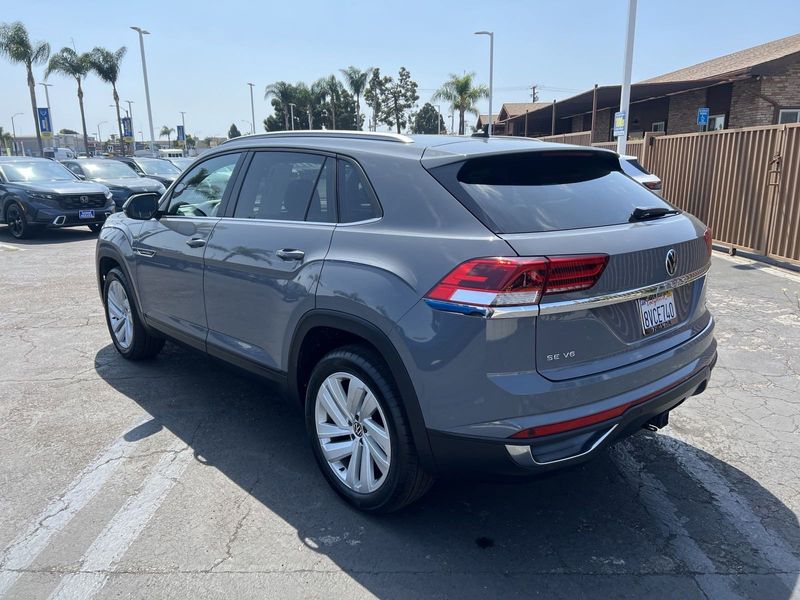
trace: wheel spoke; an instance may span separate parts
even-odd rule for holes
[[[352,455],[351,461],[351,465],[358,450],[358,445],[353,439],[340,442],[332,442],[321,445],[323,453],[329,462],[334,463],[342,460],[342,459]]]
[[[359,477],[362,488],[366,486],[366,491],[369,492],[376,488],[371,453],[369,446],[364,442],[362,446],[361,460]]]
[[[118,334],[126,324],[126,319],[123,317],[118,317],[116,323],[113,328],[115,334]]]
[[[317,422],[316,427],[317,434],[320,439],[326,439],[350,435],[350,429],[338,426],[338,425],[325,422],[321,423]]]
[[[385,428],[377,423],[372,419],[367,419],[363,421],[366,428],[367,435],[376,442],[386,456],[390,455],[391,449],[389,435]]]
[[[321,403],[324,410],[339,428],[348,428],[348,420],[345,414],[343,413],[334,400],[329,387],[326,381],[320,389],[317,396],[319,402]]]
[[[388,471],[390,463],[386,454],[382,449],[375,441],[374,439],[367,434],[364,437],[365,443],[368,449],[371,458],[378,467],[380,471],[384,474]]]
[[[347,418],[352,418],[352,414],[349,413],[347,405],[347,396],[342,385],[342,382],[340,378],[329,378],[326,382],[329,391],[333,400],[336,404],[342,414]]]
[[[373,394],[369,391],[367,391],[362,403],[360,416],[362,420],[372,416],[378,409],[378,405],[376,400]]]
[[[355,415],[359,413],[365,396],[368,394],[365,384],[360,379],[352,378],[349,384],[346,402],[347,402],[347,409],[350,415]]]
[[[347,470],[346,477],[346,482],[352,489],[357,490],[360,488],[359,474],[363,451],[363,446],[357,442],[352,442],[353,450]]]

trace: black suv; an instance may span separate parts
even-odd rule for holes
[[[108,216],[114,212],[115,206],[111,192],[106,186],[92,182],[82,181],[61,164],[48,159],[25,157],[0,157],[0,218],[7,224],[12,235],[18,239],[30,236],[40,227],[69,227],[86,225],[93,231],[99,231]]]

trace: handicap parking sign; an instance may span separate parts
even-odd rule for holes
[[[699,126],[708,125],[709,119],[709,113],[710,111],[708,107],[703,107],[698,109],[697,118],[697,125]]]

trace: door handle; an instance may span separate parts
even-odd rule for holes
[[[303,260],[304,256],[304,252],[302,250],[292,249],[288,249],[284,248],[277,251],[276,255],[283,260],[299,260],[297,261]]]
[[[198,238],[192,238],[188,240],[187,239],[186,243],[189,247],[194,248],[198,248],[202,247],[206,245],[206,239]]]

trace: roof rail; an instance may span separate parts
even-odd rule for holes
[[[400,143],[414,143],[413,138],[404,135],[388,132],[376,132],[344,130],[326,130],[308,130],[280,131],[252,134],[226,140],[223,144],[244,138],[266,138],[289,137],[323,137],[353,139],[376,141],[386,141]]]

